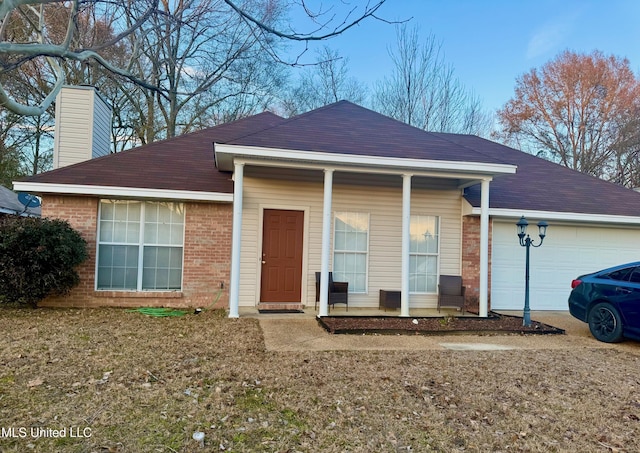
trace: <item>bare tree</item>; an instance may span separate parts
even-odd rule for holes
[[[0,83],[0,104],[11,111],[23,115],[37,116],[43,114],[51,105],[66,79],[61,62],[69,60],[83,62],[94,61],[108,71],[126,78],[137,84],[151,88],[144,80],[136,78],[126,70],[110,63],[100,52],[127,36],[144,23],[155,9],[155,2],[151,0],[134,2],[122,0],[114,3],[97,1],[82,3],[80,1],[66,2],[51,0],[13,0],[0,3],[0,61],[1,69],[0,74],[5,75],[11,71],[18,71],[26,64],[36,59],[42,59],[48,64],[55,77],[52,88],[37,105],[30,105],[11,96],[7,91],[4,83]],[[88,47],[74,47],[74,38],[77,33],[77,21],[81,6],[104,6],[105,16],[118,17],[110,11],[113,7],[139,11],[141,6],[147,8],[138,15],[138,21],[120,32],[111,41]],[[64,35],[49,32],[48,24],[55,23],[46,20],[45,10],[48,14],[51,4],[70,3],[70,12]],[[13,21],[20,21],[29,27],[20,36],[22,40],[7,39],[6,31],[13,25]]]
[[[56,70],[63,70],[66,83],[77,84],[89,83],[101,87],[103,92],[109,90],[108,72],[92,61],[80,61],[69,59],[57,61],[45,58],[34,58],[21,63],[18,70],[0,72],[0,80],[4,89],[23,105],[40,105],[56,83]],[[25,174],[34,174],[51,168],[53,148],[54,106],[50,105],[38,115],[19,117],[17,124],[9,132],[9,136],[13,139],[14,147],[21,157],[21,165]],[[42,8],[36,10],[25,7],[16,14],[12,21],[4,23],[3,35],[6,41],[28,41],[31,37],[38,39],[32,30],[35,23],[39,29],[47,30],[48,39],[56,43],[65,39],[72,10],[63,4],[54,3],[49,5],[45,15]],[[78,11],[74,20],[75,32],[71,41],[74,48],[88,47],[111,41],[115,37],[108,18],[102,10],[98,18],[94,5],[90,4]],[[127,60],[126,51],[120,42],[102,50],[103,56],[112,62],[122,63]]]
[[[15,142],[15,138],[11,136],[11,133],[19,123],[19,118],[14,114],[4,111],[0,113],[0,185],[10,187],[13,180],[17,177],[24,175],[20,167],[20,156]]]
[[[340,57],[337,51],[326,46],[317,52],[316,63],[310,67],[306,67],[300,76],[297,84],[286,94],[282,103],[283,115],[290,116],[298,114],[332,103],[342,100],[347,100],[361,105],[366,101],[367,89],[353,77],[349,76],[348,65],[348,59]]]
[[[237,13],[218,0],[185,0],[178,2],[163,0],[161,4],[163,14],[154,15],[151,21],[131,36],[139,35],[145,40],[137,70],[146,74],[156,84],[163,96],[158,93],[148,92],[144,94],[147,120],[150,124],[158,123],[163,125],[162,136],[171,137],[200,127],[204,124],[220,122],[218,116],[229,119],[252,113],[255,99],[268,99],[270,92],[274,91],[274,80],[280,80],[282,67],[262,51],[263,44]],[[274,24],[283,12],[277,6],[280,2],[256,0],[251,7],[262,12],[260,18],[262,24]]]
[[[148,81],[146,75],[140,76],[130,70],[141,54],[142,42],[135,41],[132,46],[131,58],[128,65],[121,66],[113,63],[104,55],[108,48],[135,34],[137,38],[148,39],[152,30],[158,32],[160,26],[171,27],[162,31],[165,37],[173,36],[165,32],[179,33],[179,29],[184,28],[186,32],[197,34],[198,26],[204,26],[199,32],[206,32],[208,25],[199,21],[188,23],[184,14],[189,8],[219,8],[223,4],[248,26],[249,36],[235,36],[239,43],[246,38],[261,43],[265,52],[275,57],[279,56],[277,40],[285,40],[306,42],[325,39],[342,33],[367,18],[373,17],[385,0],[368,3],[359,8],[355,7],[341,20],[329,15],[329,20],[321,21],[327,11],[312,12],[303,1],[299,4],[318,27],[313,33],[303,33],[288,29],[279,29],[278,24],[270,21],[272,6],[278,5],[278,1],[265,1],[260,8],[253,8],[256,2],[248,0],[240,5],[233,0],[210,1],[108,0],[67,1],[57,0],[7,0],[0,3],[0,74],[19,70],[25,64],[35,59],[45,59],[55,77],[51,89],[36,106],[15,98],[0,79],[0,104],[10,111],[24,115],[39,116],[50,107],[66,79],[62,61],[94,62],[108,72],[155,93],[174,105],[181,102],[171,97],[179,87],[175,80],[166,80],[166,86],[153,85],[157,80]],[[107,41],[90,45],[78,45],[74,39],[77,33],[78,15],[84,7],[93,7],[103,15],[114,19],[108,25],[115,31],[113,38]],[[70,12],[63,37],[49,33],[45,16],[51,4],[69,5]],[[28,25],[28,29],[14,39],[8,39],[6,31],[16,19]],[[163,64],[181,66],[175,55],[162,53]],[[209,82],[204,82],[195,84],[196,88],[203,89]],[[175,109],[168,109],[165,116],[171,119]],[[202,50],[206,43],[198,40],[197,49]],[[158,18],[163,15],[170,20],[159,22]],[[170,79],[171,75],[162,74]]]
[[[508,142],[516,140],[524,150],[547,157],[570,168],[599,177],[616,181],[626,185],[633,184],[628,174],[637,173],[637,151],[640,144],[637,118],[640,111],[640,83],[630,68],[628,60],[611,56],[607,57],[597,50],[588,55],[566,51],[539,69],[533,69],[516,80],[515,95],[497,114],[503,131],[497,136]]]
[[[481,102],[476,96],[471,95],[455,75],[453,67],[446,64],[441,50],[442,44],[437,41],[433,34],[422,40],[416,27],[409,29],[405,24],[397,27],[397,43],[395,49],[389,51],[393,64],[391,76],[377,83],[374,91],[373,106],[377,111],[409,124],[429,131],[486,134],[490,120],[488,115],[482,111]]]

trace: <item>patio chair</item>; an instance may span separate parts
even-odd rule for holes
[[[329,272],[329,279],[328,302],[329,310],[336,304],[346,304],[346,311],[348,311],[348,282],[337,282],[333,281],[332,272]],[[316,288],[315,309],[317,310],[320,297],[320,280],[321,272],[315,272],[316,284]]]
[[[459,310],[464,314],[465,306],[465,292],[466,288],[463,285],[462,276],[441,275],[438,287],[438,295],[437,308],[440,313],[440,308],[455,308]]]

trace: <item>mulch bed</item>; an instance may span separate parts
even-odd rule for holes
[[[410,317],[388,316],[332,316],[317,318],[320,325],[332,334],[359,334],[398,335],[402,334],[417,335],[440,335],[463,334],[498,335],[511,334],[564,334],[565,330],[532,320],[529,327],[523,326],[523,321],[521,317],[505,315],[491,312],[487,318],[469,317]]]

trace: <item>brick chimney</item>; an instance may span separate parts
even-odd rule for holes
[[[90,86],[64,86],[56,97],[53,167],[55,169],[105,155],[110,153],[111,131],[111,122],[112,112],[111,108],[98,92],[97,88]]]

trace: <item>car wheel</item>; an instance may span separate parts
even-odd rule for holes
[[[589,313],[588,322],[591,333],[597,340],[608,343],[613,343],[621,341],[623,337],[623,328],[621,318],[617,309],[608,303],[602,302],[592,307]]]

